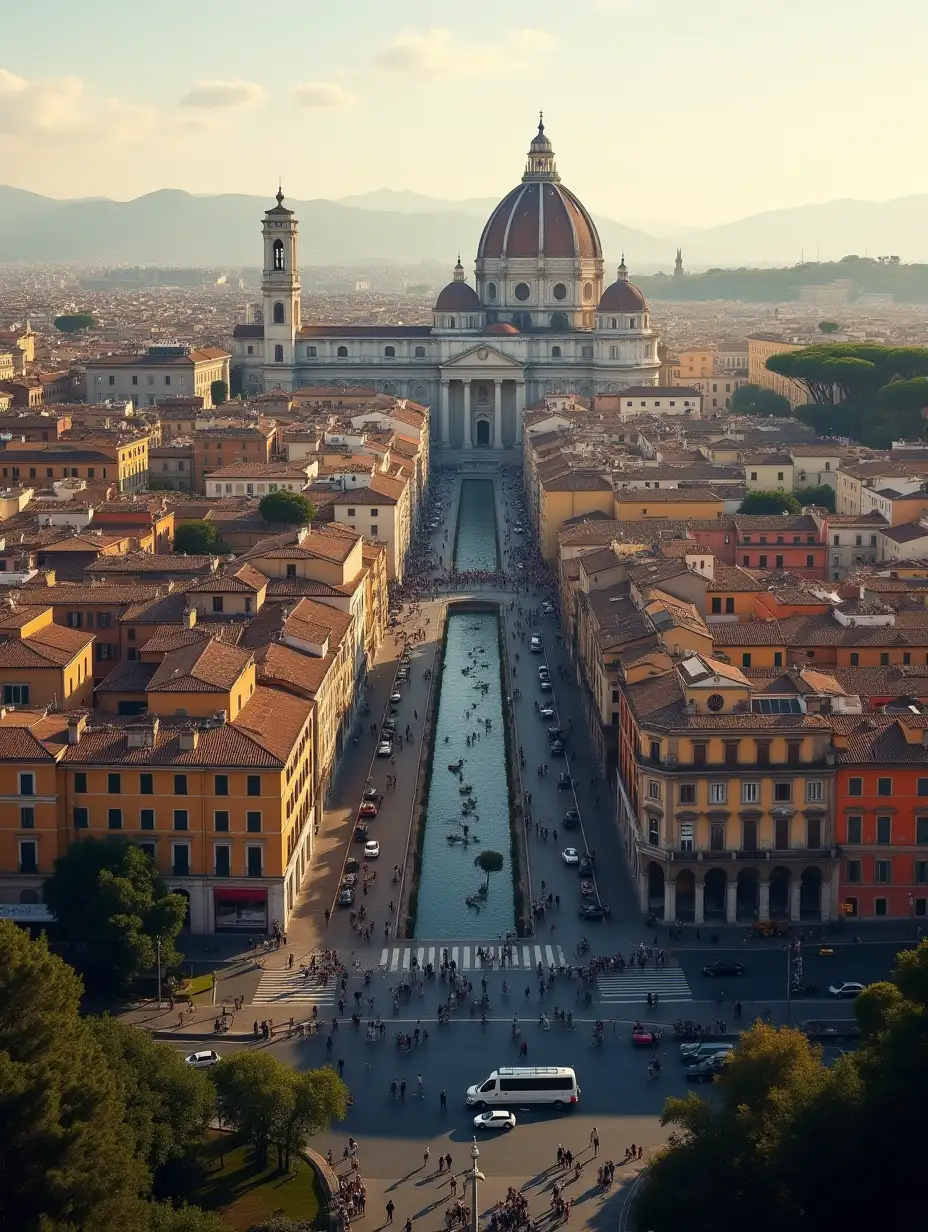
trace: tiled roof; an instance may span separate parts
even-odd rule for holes
[[[149,684],[159,665],[155,663],[136,661],[117,665],[95,688],[96,693],[123,692],[143,693],[147,691]]]
[[[93,635],[82,631],[51,624],[22,640],[13,639],[0,645],[0,668],[35,668],[62,667],[68,664],[93,641]]]
[[[773,620],[765,621],[753,620],[744,622],[720,622],[711,624],[713,644],[721,647],[732,646],[785,646],[785,639],[780,629],[779,621]]]
[[[226,644],[216,639],[183,648],[166,655],[149,684],[149,690],[155,692],[229,692],[253,657],[249,652]]]
[[[903,764],[928,765],[928,744],[908,744],[896,718],[881,715],[831,717],[835,731],[847,737],[849,747],[837,749],[838,764],[845,765],[874,764],[878,765]],[[905,723],[910,726],[911,720],[906,715]],[[924,716],[911,716],[915,720]]]
[[[196,576],[213,568],[217,557],[213,555],[189,555],[162,553],[155,554],[146,552],[131,552],[114,557],[102,557],[85,566],[84,572],[91,575],[102,574],[144,574],[185,575]]]

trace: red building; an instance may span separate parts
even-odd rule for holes
[[[809,515],[775,517],[774,516],[735,516],[734,523],[736,564],[745,568],[791,572],[806,577],[822,580],[827,577],[828,553],[827,540],[813,518]]]

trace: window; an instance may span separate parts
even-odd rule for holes
[[[187,795],[187,774],[175,774],[174,779],[174,795]]]
[[[112,613],[106,612],[99,612],[97,616],[97,626],[100,628],[107,628],[111,627],[112,621]]]
[[[122,812],[121,808],[109,808],[107,813],[108,829],[113,830],[122,830]]]
[[[767,554],[760,554],[758,564],[759,568],[763,569],[767,567]]]
[[[792,786],[791,782],[774,782],[774,802],[789,802],[792,797]]]
[[[581,358],[588,359],[593,359],[593,347],[590,345],[583,345],[581,348]]]
[[[218,774],[214,776],[214,794],[218,796],[229,796],[229,780],[227,775],[223,774]]]
[[[892,796],[892,779],[887,777],[880,777],[877,781],[877,795],[887,797]]]
[[[154,795],[153,780],[153,775],[150,773],[142,773],[140,776],[140,794],[147,795]]]
[[[911,652],[903,652],[902,659],[903,665],[911,665]]]
[[[175,809],[173,812],[173,829],[177,831],[186,831],[189,827],[189,823],[188,810],[184,809]]]
[[[20,864],[20,872],[26,874],[33,874],[38,871],[37,858],[37,842],[34,840],[22,840],[19,842]]]
[[[850,666],[855,667],[859,666],[859,652],[850,652]]]
[[[888,652],[881,652],[880,657],[880,665],[884,666],[889,665],[890,657]]]
[[[860,883],[861,879],[861,860],[848,860],[846,866],[846,879],[848,883]]]
[[[384,350],[384,358],[395,358],[395,347],[391,346],[387,346]]]
[[[770,762],[770,741],[756,741],[756,764],[759,766],[769,766]]]
[[[725,610],[726,614],[735,614],[735,602],[734,597],[727,597],[725,600]]]
[[[758,829],[756,820],[744,820],[742,824],[742,850],[749,852],[754,852],[759,849],[758,842]]]
[[[811,803],[822,802],[824,798],[824,785],[822,781],[818,780],[806,781],[806,801]]]
[[[121,775],[118,773],[109,773],[107,776],[107,785],[108,795],[121,794]]]
[[[414,353],[415,358],[424,358],[426,353],[424,346],[416,346]]]
[[[693,764],[696,766],[706,766],[708,759],[708,745],[704,743],[693,743]]]
[[[153,831],[155,828],[155,811],[152,809],[142,809],[140,812],[140,830]]]
[[[727,799],[727,784],[723,782],[719,783],[709,783],[709,804],[725,804]]]
[[[891,860],[878,860],[874,862],[874,879],[877,884],[890,884],[891,880]]]
[[[220,614],[223,613],[224,603],[222,596],[214,595],[212,598],[212,612]]]
[[[849,816],[847,819],[847,842],[851,845],[859,845],[862,840],[862,818],[859,816]]]
[[[861,777],[851,777],[848,781],[848,792],[849,796],[863,796],[863,781]]]
[[[679,786],[679,804],[695,804],[696,800],[696,785],[691,783],[681,783]]]
[[[806,565],[808,569],[814,567],[814,556],[810,554],[806,554]]]
[[[336,353],[337,357],[344,358],[348,356],[348,351],[346,346],[339,346]]]
[[[231,850],[229,846],[224,844],[217,844],[215,847],[215,874],[218,876],[223,876],[227,877],[231,875]]]
[[[725,824],[722,820],[710,821],[710,849],[713,851],[720,851],[725,849]]]
[[[750,668],[751,664],[751,653],[747,652],[742,652],[742,667]]]
[[[754,471],[750,471],[750,477],[751,481],[757,481],[758,476],[758,472]]]
[[[284,363],[284,348],[282,344],[275,344],[274,349],[274,362],[279,363]]]
[[[874,905],[874,913],[876,917],[885,917],[887,914],[887,899],[883,897],[875,898]]]
[[[273,304],[273,324],[283,324],[285,320],[284,304],[278,301]]]
[[[775,557],[775,567],[778,569],[784,569],[784,556],[778,553]]]
[[[648,822],[648,841],[651,846],[660,846],[660,823],[658,818],[649,815]]]
[[[13,684],[11,685],[4,685],[3,691],[5,704],[12,704],[29,705],[29,685],[25,684]]]
[[[190,849],[188,843],[176,843],[172,845],[172,871],[175,876],[189,876],[190,868],[189,853]]]
[[[551,351],[552,357],[556,358],[560,358],[562,353],[560,346],[553,346]]]
[[[741,800],[742,804],[757,804],[760,796],[759,783],[753,782],[742,782],[741,787]]]
[[[918,884],[924,884],[928,883],[928,861],[923,860],[915,861],[915,882]]]
[[[89,824],[89,815],[87,807],[75,807],[73,811],[73,823],[75,830],[84,829],[88,828]]]
[[[249,796],[261,796],[261,775],[247,775],[247,790],[246,794]]]
[[[214,812],[214,829],[218,832],[229,832],[230,828],[230,815],[228,811],[224,810],[219,810]]]
[[[855,917],[858,915],[858,899],[855,897],[848,897],[843,904],[843,913],[848,916]]]
[[[273,269],[276,271],[283,271],[285,267],[284,264],[284,248],[283,241],[279,238],[274,241],[273,248]]]
[[[775,651],[773,657],[775,667],[782,667],[782,652],[778,651]]]
[[[789,820],[785,818],[776,818],[774,824],[774,845],[776,850],[789,850],[790,846],[790,831]]]
[[[680,825],[680,848],[681,852],[692,852],[694,844],[694,823],[690,822],[682,822]]]
[[[248,846],[246,849],[246,875],[250,877],[262,877],[262,848],[257,846]]]
[[[876,817],[876,842],[881,845],[889,845],[891,842],[891,817],[886,815],[881,815]]]
[[[74,776],[74,793],[85,793],[87,789],[87,783],[86,772],[77,772]]]
[[[808,849],[818,849],[822,847],[821,836],[821,818],[807,818],[807,840],[806,844]]]
[[[22,796],[30,797],[35,795],[35,776],[31,773],[20,773],[19,778],[19,794]]]
[[[928,817],[924,816],[920,816],[916,818],[916,841],[919,845],[928,843]]]
[[[729,767],[736,767],[739,763],[739,746],[737,741],[724,741],[724,764]]]
[[[260,811],[249,811],[246,815],[246,830],[250,833],[260,833],[262,828],[262,815]]]
[[[721,597],[713,597],[711,601],[711,612],[714,614],[721,614],[722,610],[722,602]]]
[[[316,346],[306,346],[306,358],[315,358],[317,355],[317,350]]]
[[[661,759],[661,746],[660,741],[650,740],[650,759],[652,763],[659,763]],[[613,689],[613,701],[618,702],[617,691]]]
[[[67,627],[79,629],[82,624],[82,613],[79,611],[69,611],[67,614]]]
[[[35,828],[35,809],[31,806],[22,806],[20,809],[20,828],[27,828],[31,829]]]
[[[660,801],[661,795],[660,783],[655,780],[648,780],[648,799]]]
[[[786,743],[786,761],[791,764],[801,762],[801,742],[789,740]]]

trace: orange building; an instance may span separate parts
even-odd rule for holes
[[[0,619],[0,686],[3,705],[46,706],[66,710],[91,704],[93,687],[91,650],[94,637],[78,629],[61,627],[53,623],[53,613],[50,607],[31,606],[6,611]]]

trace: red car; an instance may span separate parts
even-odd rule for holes
[[[366,801],[361,804],[359,811],[359,818],[368,818],[377,816],[379,808],[378,802],[374,801]]]

